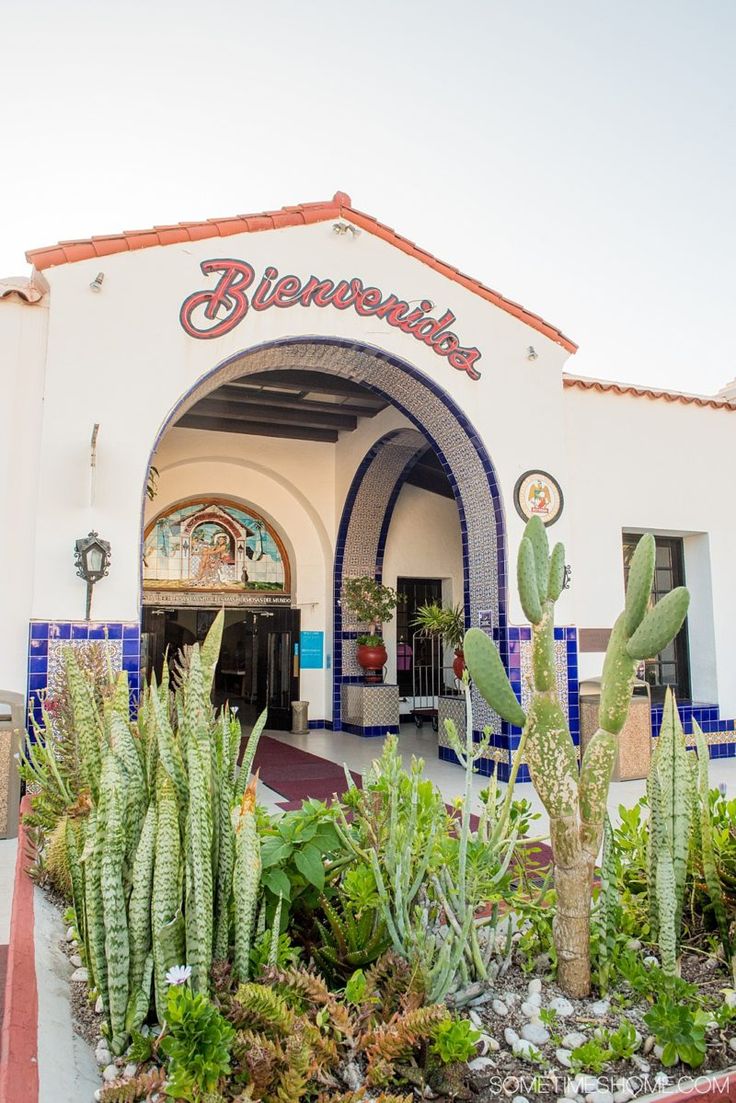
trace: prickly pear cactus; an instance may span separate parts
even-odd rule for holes
[[[688,609],[689,594],[680,587],[649,610],[655,560],[655,543],[650,535],[642,537],[631,561],[625,608],[613,628],[604,664],[598,729],[587,747],[579,770],[576,751],[556,689],[554,653],[554,606],[563,589],[565,548],[558,543],[550,554],[546,530],[538,516],[528,522],[518,552],[517,581],[522,608],[532,627],[532,696],[527,715],[520,706],[492,640],[479,629],[469,629],[464,642],[465,661],[476,688],[501,718],[524,729],[517,756],[525,752],[533,782],[549,815],[557,901],[554,928],[560,986],[570,995],[581,998],[590,991],[589,930],[593,872],[602,840],[609,786],[617,750],[617,738],[626,720],[637,662],[658,653],[679,631]]]

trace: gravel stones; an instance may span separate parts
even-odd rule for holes
[[[608,1014],[610,1007],[610,1002],[607,1000],[598,1000],[589,1005],[589,1010],[591,1014],[597,1017],[603,1017]]]
[[[533,1062],[537,1062],[541,1056],[539,1049],[530,1041],[524,1038],[520,1038],[512,1045],[512,1052],[515,1057]]]
[[[550,1038],[550,1034],[540,1022],[536,1021],[532,1021],[525,1024],[522,1028],[521,1033],[521,1037],[536,1046],[541,1046],[547,1043]]]
[[[563,1047],[572,1051],[586,1043],[586,1035],[578,1031],[573,1031],[564,1036],[562,1040]]]
[[[537,995],[541,995],[542,987],[542,983],[539,978],[535,978],[530,980],[528,984],[528,992],[529,996]]]
[[[113,1063],[109,1063],[104,1069],[102,1075],[104,1080],[109,1083],[119,1078],[119,1068]]]
[[[101,1041],[98,1045],[95,1051],[95,1058],[97,1063],[100,1067],[104,1067],[112,1063],[112,1056],[107,1045]]]
[[[608,1089],[599,1089],[586,1096],[587,1103],[614,1103],[613,1095]]]
[[[468,1067],[471,1071],[478,1072],[484,1072],[491,1068],[496,1068],[494,1063],[489,1057],[479,1056],[468,1062]]]
[[[88,980],[88,970],[83,967],[75,969],[70,978],[71,982],[82,982],[86,983]]]
[[[565,1068],[571,1068],[571,1050],[561,1047],[556,1049],[555,1054],[558,1063]]]
[[[507,1044],[512,1047],[515,1043],[519,1041],[519,1036],[517,1032],[508,1026],[504,1031],[504,1038]]]
[[[572,1004],[566,997],[559,996],[550,1001],[549,1005],[549,1009],[555,1012],[558,1018],[568,1018],[574,1014],[574,1008]]]
[[[500,999],[494,999],[492,1003],[492,1009],[495,1014],[501,1017],[507,1017],[509,1009],[506,1003]]]

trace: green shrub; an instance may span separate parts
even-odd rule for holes
[[[207,996],[192,993],[185,985],[173,985],[168,988],[166,1018],[167,1032],[160,1043],[160,1049],[168,1059],[169,1073],[165,1092],[176,1099],[197,1103],[205,1093],[215,1091],[221,1078],[230,1071],[230,1053],[235,1031],[232,1026],[213,1005]]]

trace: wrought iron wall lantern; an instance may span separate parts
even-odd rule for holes
[[[79,577],[87,582],[85,619],[89,621],[91,611],[92,589],[96,582],[108,575],[111,551],[110,543],[100,538],[96,531],[91,531],[87,537],[75,540],[75,558],[76,572]]]

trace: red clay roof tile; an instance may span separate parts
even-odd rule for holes
[[[176,226],[158,227],[153,230],[125,232],[100,238],[62,242],[57,245],[28,251],[25,258],[38,270],[99,256],[157,245],[162,246],[188,240],[195,241],[243,232],[253,232],[314,223],[342,217],[386,242],[514,316],[571,352],[577,351],[577,346],[557,328],[543,321],[540,317],[445,263],[369,215],[352,208],[350,196],[338,190],[331,201],[297,205],[276,211],[241,215],[229,218],[195,222],[181,222]]]

